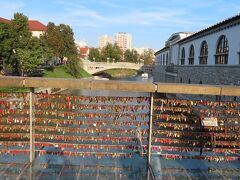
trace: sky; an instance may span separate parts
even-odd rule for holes
[[[189,32],[196,32],[223,20],[236,15],[240,13],[240,0],[0,0],[0,17],[8,19],[12,19],[14,13],[18,12],[22,13],[32,20],[37,20],[46,25],[49,22],[53,22],[57,25],[61,23],[70,25],[74,33],[74,37],[77,42],[86,42],[89,47],[98,47],[98,36],[106,34],[112,36],[118,32],[126,32],[131,34],[133,39],[133,47],[145,47],[152,48],[156,50],[163,48],[165,42],[173,33],[186,31]]]

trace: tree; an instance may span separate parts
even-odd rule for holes
[[[151,49],[147,49],[146,51],[145,49],[141,56],[141,59],[145,62],[143,63],[148,65],[153,64],[155,56],[154,55],[154,51]]]
[[[102,49],[101,54],[102,61],[105,61],[105,63],[108,59],[111,62],[116,62],[121,61],[122,57],[123,54],[121,50],[116,44],[112,45],[113,44],[108,44]]]
[[[68,65],[69,71],[73,76],[78,77],[78,76],[80,69],[80,60],[78,56],[77,48],[74,41],[74,34],[70,26],[63,24],[61,24],[58,26],[51,22],[49,22],[47,26],[47,33],[44,37],[52,50],[56,58],[60,58],[60,63],[63,64],[63,59],[66,58],[68,59]]]
[[[133,50],[127,49],[124,54],[124,60],[127,62],[137,63],[138,61],[138,54],[136,50]]]
[[[16,13],[10,24],[4,24],[6,25],[1,24],[1,27],[3,27],[3,31],[1,31],[0,36],[1,40],[0,47],[0,57],[4,62],[4,66],[6,71],[18,74],[23,74],[23,72],[31,72],[35,68],[41,63],[42,63],[46,60],[51,56],[51,52],[46,43],[42,40],[32,36],[29,30],[28,25],[28,18],[20,13]]]
[[[80,60],[78,56],[77,55],[73,55],[73,56],[69,58],[68,68],[68,72],[73,76],[77,78],[81,77],[80,76],[80,63],[79,65]]]
[[[113,52],[112,56],[114,60],[115,58],[115,62],[118,62],[122,60],[123,58],[123,52],[120,48],[116,43],[114,43],[113,48]]]
[[[52,50],[54,54],[55,57],[57,58],[61,56],[61,52],[63,51],[64,43],[63,38],[62,38],[57,26],[54,23],[50,22],[49,22],[47,26],[47,32],[43,38],[45,39]]]
[[[90,61],[97,61],[97,62],[101,60],[100,53],[98,48],[91,48],[89,52],[89,57]]]
[[[32,37],[27,46],[16,49],[16,53],[19,64],[19,72],[23,75],[26,73],[30,73],[35,69],[36,69],[39,64],[43,64],[44,63],[52,57],[52,53],[51,51],[44,40],[36,37]]]
[[[47,32],[44,38],[46,39],[49,45],[52,49],[56,58],[61,58],[61,64],[65,56],[68,59],[74,55],[77,55],[77,48],[74,41],[74,34],[70,26],[63,24],[61,24],[58,26],[51,22],[49,22],[47,26]]]

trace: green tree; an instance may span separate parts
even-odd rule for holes
[[[55,58],[59,58],[61,55],[62,50],[63,52],[64,43],[63,38],[62,38],[58,28],[54,23],[50,22],[49,22],[47,26],[47,32],[43,38],[46,39],[46,40],[48,44],[52,50],[54,54]]]
[[[77,78],[81,77],[80,76],[80,63],[79,65],[80,60],[78,56],[74,55],[73,56],[69,58],[68,68],[68,72],[73,76]]]
[[[123,52],[117,44],[115,43],[113,46],[113,51],[112,58],[115,59],[115,62],[118,62],[122,60],[123,58]]]
[[[52,50],[56,58],[60,58],[61,62],[59,63],[63,63],[63,59],[66,58],[68,59],[68,65],[69,71],[73,76],[78,77],[78,76],[80,69],[80,60],[78,56],[77,48],[74,41],[74,34],[70,26],[63,24],[61,24],[58,26],[51,22],[49,22],[47,26],[47,33],[44,37]]]
[[[17,48],[16,50],[16,54],[19,64],[19,71],[21,74],[22,75],[26,73],[30,73],[35,69],[36,69],[39,64],[43,64],[44,63],[52,57],[52,53],[50,49],[44,41],[43,39],[40,39],[36,37],[32,37],[29,41],[27,45],[28,46]]]
[[[138,54],[136,50],[133,50],[127,49],[124,54],[124,61],[128,62],[137,63],[138,61]]]
[[[153,64],[154,62],[154,57],[155,59],[154,52],[152,49],[147,49],[146,51],[145,49],[140,58],[144,61],[144,64],[149,65]]]
[[[101,61],[100,53],[98,48],[91,48],[89,52],[89,60],[92,61],[97,61],[95,62]]]
[[[121,49],[115,44],[114,45],[110,44],[108,44],[102,49],[101,54],[102,61],[107,62],[105,61],[113,62],[117,62],[122,60],[122,58],[123,54]]]
[[[0,26],[4,29],[0,31],[0,37],[1,41],[0,46],[0,57],[4,62],[4,66],[7,71],[19,74],[23,74],[25,72],[31,72],[35,68],[41,63],[42,63],[46,60],[51,56],[51,52],[49,48],[46,43],[42,40],[32,36],[29,30],[28,25],[28,18],[20,13],[14,14],[14,19],[8,24],[3,25],[2,23]]]

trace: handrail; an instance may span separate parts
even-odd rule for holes
[[[141,92],[153,92],[166,93],[189,94],[214,95],[239,96],[240,96],[240,86],[215,85],[195,84],[165,83],[155,82],[151,83],[147,82],[118,81],[111,80],[107,81],[102,80],[80,79],[49,78],[29,77],[22,77],[6,76],[4,77],[0,77],[0,87],[29,87],[36,88],[40,87],[57,88],[80,89],[97,90],[111,90],[118,91]]]

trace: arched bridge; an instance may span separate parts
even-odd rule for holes
[[[83,69],[88,72],[88,73],[93,74],[106,70],[111,69],[121,68],[126,69],[131,69],[140,70],[144,72],[151,73],[152,73],[153,66],[149,65],[145,65],[141,63],[141,64],[125,62],[109,63],[99,62],[83,61]]]

